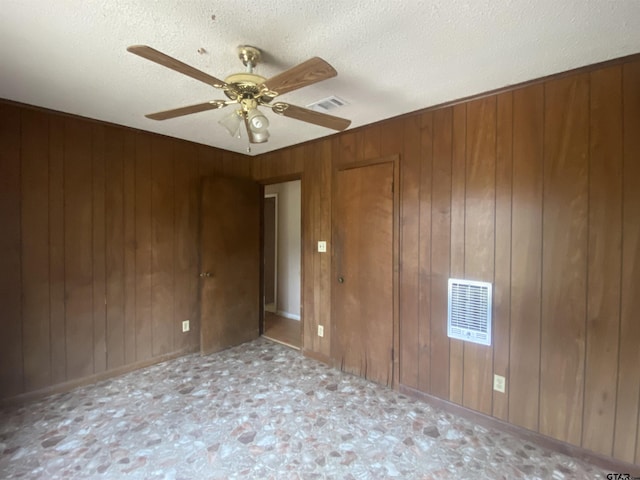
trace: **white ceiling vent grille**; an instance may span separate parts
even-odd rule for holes
[[[449,278],[448,284],[448,337],[485,345],[491,345],[492,283]]]
[[[320,112],[325,113],[331,110],[344,106],[349,105],[349,103],[342,99],[336,96],[331,96],[308,105],[307,106],[309,109]]]

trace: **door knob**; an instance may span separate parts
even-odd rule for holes
[[[203,272],[199,274],[199,276],[204,278],[205,277],[210,277],[211,275],[211,273],[209,272]]]
[[[342,276],[338,276],[338,282],[340,283],[344,283],[344,277]]]

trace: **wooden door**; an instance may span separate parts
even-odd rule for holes
[[[332,338],[332,355],[345,371],[359,375],[383,385],[391,385],[393,378],[393,286],[394,196],[393,192],[394,162],[388,162],[343,170],[336,172],[336,187],[333,207],[333,239]]]
[[[201,278],[201,354],[209,354],[257,338],[259,333],[260,286],[260,189],[258,184],[249,180],[236,178],[213,177],[203,179],[201,197],[200,264]]]

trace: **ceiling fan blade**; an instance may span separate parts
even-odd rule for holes
[[[188,76],[217,88],[221,88],[226,85],[225,82],[173,58],[146,45],[134,45],[127,48],[128,51],[156,63]]]
[[[331,65],[324,60],[318,57],[314,57],[306,61],[279,74],[266,80],[262,86],[280,95],[336,76],[337,72]]]
[[[215,100],[213,101],[194,105],[168,110],[146,115],[147,118],[155,120],[164,120],[186,115],[220,108],[226,106],[225,101],[219,100]]]
[[[279,102],[272,105],[274,112],[281,115],[317,125],[335,130],[342,131],[349,127],[351,121],[343,118],[330,115],[304,108],[281,102]]]

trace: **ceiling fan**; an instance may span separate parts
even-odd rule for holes
[[[129,52],[193,78],[223,91],[227,99],[215,100],[146,115],[146,117],[155,120],[164,120],[204,111],[222,108],[231,105],[239,105],[236,110],[218,122],[229,131],[232,136],[238,136],[240,124],[244,122],[250,143],[265,143],[269,137],[269,120],[257,107],[268,107],[276,114],[336,130],[341,131],[348,127],[352,121],[283,102],[272,102],[277,96],[318,82],[336,76],[337,72],[330,64],[318,57],[314,57],[277,75],[268,79],[252,72],[260,59],[261,51],[253,46],[238,46],[238,54],[247,72],[232,74],[223,81],[175,59],[148,46],[136,45],[127,48]]]

